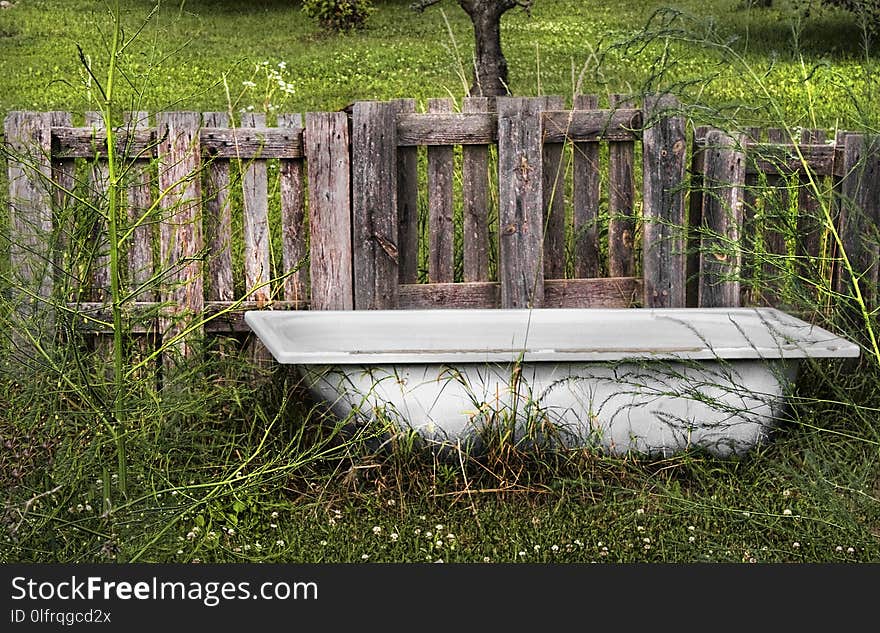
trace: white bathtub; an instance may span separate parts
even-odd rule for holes
[[[329,311],[249,311],[245,321],[280,363],[297,365],[313,395],[329,404],[336,416],[363,421],[380,417],[404,429],[414,429],[429,440],[475,447],[487,431],[512,431],[512,440],[546,440],[563,446],[596,448],[619,454],[631,451],[652,455],[666,455],[698,447],[720,456],[744,453],[766,439],[781,418],[801,360],[810,357],[857,357],[858,345],[777,310],[763,309],[596,309]]]

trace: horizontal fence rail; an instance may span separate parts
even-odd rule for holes
[[[569,109],[562,97],[498,98],[492,111],[487,99],[431,99],[419,113],[414,100],[356,102],[346,111],[280,115],[271,127],[263,115],[245,114],[236,125],[223,112],[126,113],[123,125],[113,128],[116,182],[110,182],[108,135],[100,115],[88,112],[79,126],[69,112],[12,112],[4,121],[9,195],[9,256],[20,316],[43,315],[47,332],[61,319],[96,335],[112,329],[110,250],[122,261],[117,298],[128,329],[167,342],[183,358],[194,352],[190,342],[206,335],[247,333],[241,314],[250,309],[368,309],[582,307],[784,306],[790,293],[812,290],[787,287],[800,276],[827,279],[831,290],[845,294],[855,283],[874,306],[877,298],[880,152],[875,138],[853,132],[690,129],[677,101],[668,95],[648,95],[640,105],[625,95],[612,95],[605,108],[594,95],[577,95]],[[117,201],[117,244],[110,244],[107,213],[111,189]]]

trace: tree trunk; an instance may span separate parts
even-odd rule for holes
[[[500,20],[503,13],[516,4],[502,0],[460,0],[460,5],[468,13],[473,25],[475,40],[474,81],[468,94],[473,97],[492,97],[508,95],[508,68],[501,46]]]

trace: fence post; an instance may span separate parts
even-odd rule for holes
[[[736,139],[718,130],[712,130],[707,133],[705,151],[705,191],[702,210],[702,233],[700,249],[699,307],[738,307],[740,300],[740,262],[739,229],[742,219],[743,193],[746,169],[742,138]]]
[[[541,114],[544,104],[544,98],[498,97],[496,101],[498,117],[499,205],[500,250],[499,257],[499,277],[501,285],[501,308],[541,307],[544,298],[543,257],[543,186],[542,133]]]
[[[54,337],[54,311],[52,307],[54,255],[51,251],[53,226],[51,180],[51,114],[26,111],[13,111],[6,118],[4,128],[8,149],[8,170],[10,217],[9,234],[10,268],[16,311],[13,317],[11,335],[13,343],[23,351],[32,348],[30,337],[38,344]],[[30,331],[30,336],[25,336],[24,331]]]
[[[686,138],[684,117],[674,114],[679,102],[671,95],[651,95],[645,98],[644,121],[654,123],[643,131],[643,172],[644,176],[643,247],[644,306],[651,308],[686,307],[685,195],[684,190],[686,162]]]
[[[704,188],[705,160],[705,138],[709,130],[708,126],[697,126],[694,131],[692,146],[691,170],[688,197],[687,216],[687,224],[686,285],[685,290],[687,307],[697,307],[699,298],[700,235],[702,228],[702,208],[705,195]]]
[[[354,272],[354,309],[391,309],[397,307],[399,282],[397,236],[397,125],[396,108],[393,103],[377,102],[356,102],[353,107],[351,174]]]
[[[880,182],[880,137],[857,134],[846,134],[844,142],[844,174],[841,186],[841,200],[839,206],[839,230],[843,247],[859,285],[859,289],[869,309],[876,305],[878,290],[878,233],[880,229]],[[838,291],[849,298],[854,296],[853,280],[842,266],[838,279]]]
[[[159,140],[159,181],[161,217],[160,224],[160,258],[163,283],[160,292],[161,301],[167,303],[160,318],[160,330],[166,345],[163,361],[166,368],[172,369],[177,355],[187,358],[195,353],[194,339],[201,339],[202,327],[196,321],[202,317],[204,304],[202,267],[203,243],[202,235],[200,169],[201,164],[199,132],[201,116],[196,112],[168,112],[157,115],[157,132]]]
[[[311,291],[310,308],[317,310],[351,310],[353,305],[351,212],[350,164],[348,118],[344,112],[329,113],[307,113],[305,121],[305,142],[309,199],[308,209],[310,233],[310,283]]]

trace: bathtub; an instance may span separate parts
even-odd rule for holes
[[[554,446],[662,456],[699,448],[721,457],[743,454],[765,440],[785,416],[786,402],[803,359],[858,357],[858,345],[774,308],[690,309],[500,309],[357,311],[246,311],[246,322],[279,363],[295,365],[313,395],[327,404],[335,415],[360,424],[378,420],[402,432],[415,431],[428,441],[478,450],[490,433],[504,433],[512,442],[546,442]]]

